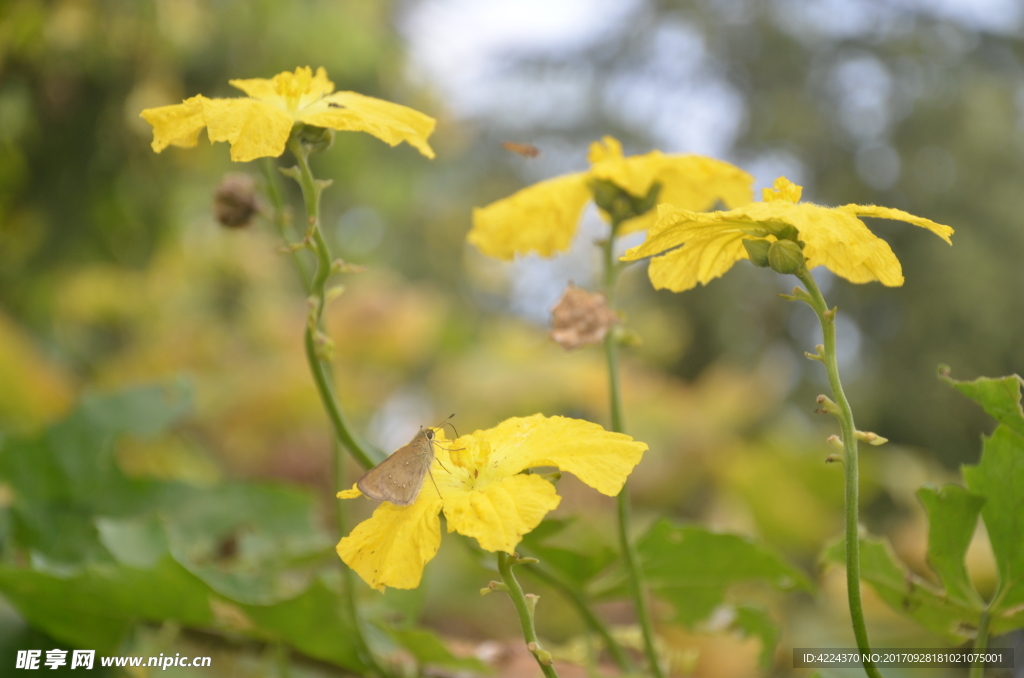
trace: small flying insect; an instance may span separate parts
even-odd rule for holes
[[[344,105],[334,102],[328,102],[328,107],[331,108],[343,109],[346,108]]]
[[[539,148],[531,144],[508,141],[501,142],[501,147],[505,150],[524,157],[533,158],[539,156],[541,152]]]

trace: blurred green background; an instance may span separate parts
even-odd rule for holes
[[[0,10],[0,436],[27,440],[68,414],[85,395],[186,378],[193,394],[189,412],[158,436],[129,433],[114,446],[116,466],[132,481],[207,487],[231,480],[282,481],[316,493],[315,529],[329,529],[329,432],[300,351],[305,308],[299,285],[270,228],[226,231],[212,218],[212,195],[224,172],[245,172],[261,180],[267,163],[231,164],[224,144],[154,154],[140,111],[195,95],[234,96],[230,78],[266,77],[301,65],[324,66],[336,86],[398,102],[438,117],[434,162],[360,134],[339,133],[331,150],[313,159],[316,176],[335,180],[323,199],[324,225],[338,255],[367,266],[329,310],[340,398],[361,431],[389,451],[454,410],[459,430],[491,427],[504,417],[542,412],[607,422],[603,362],[597,348],[565,353],[546,338],[546,317],[567,282],[593,285],[603,224],[589,211],[574,249],[555,260],[490,261],[464,244],[471,210],[543,178],[585,168],[587,144],[607,133],[622,139],[628,152],[703,153],[732,161],[755,175],[759,189],[783,174],[804,187],[804,198],[821,204],[872,203],[903,209],[956,228],[953,248],[908,225],[873,222],[903,263],[906,284],[897,290],[819,277],[829,302],[840,305],[840,362],[859,425],[893,441],[864,455],[864,522],[925,577],[925,521],[913,492],[921,483],[954,480],[960,463],[974,463],[989,422],[979,409],[934,378],[941,361],[959,378],[1013,373],[1024,361],[1024,319],[1017,300],[1024,285],[1024,191],[1020,190],[1024,127],[1024,9],[1015,1],[841,0],[474,2],[467,0],[368,2],[8,0]],[[819,365],[801,359],[820,339],[812,313],[776,297],[796,283],[743,263],[710,286],[679,295],[652,291],[641,266],[624,275],[621,302],[644,344],[628,351],[624,369],[627,422],[632,434],[652,447],[634,476],[639,523],[663,514],[752,535],[814,574],[819,547],[841,529],[842,473],[823,464],[833,423],[815,417],[813,397],[828,386]],[[505,601],[475,596],[491,577],[449,535],[418,592],[365,595],[369,605],[392,607],[469,649],[490,638],[516,645],[516,626]],[[849,646],[841,577],[823,574],[817,595],[761,594],[783,624],[783,646]],[[665,631],[699,676],[740,676],[756,671],[757,643],[724,634]],[[584,515],[577,537],[600,542],[614,503],[564,478],[561,517]],[[871,599],[868,623],[887,646],[939,643]],[[555,643],[573,643],[581,624],[555,594],[530,581],[544,596],[541,633]],[[264,651],[229,642],[213,675],[264,675]],[[969,563],[981,589],[990,591],[995,573],[980,534]],[[35,632],[8,607],[6,647],[22,647]],[[528,160],[501,150],[503,140],[535,143],[542,156]],[[602,611],[615,623],[629,624],[629,610],[612,605]],[[166,630],[150,626],[133,636],[137,648]]]

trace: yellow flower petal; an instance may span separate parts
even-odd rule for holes
[[[292,129],[297,121],[338,130],[364,131],[383,140],[393,146],[405,140],[431,159],[434,154],[427,141],[435,126],[434,119],[410,108],[351,92],[333,93],[334,85],[321,67],[314,73],[310,67],[301,67],[292,72],[279,73],[270,79],[236,79],[229,82],[248,94],[251,98],[209,99],[199,96],[186,100],[183,104],[144,110],[141,115],[154,126],[153,149],[159,152],[168,145],[195,146],[202,126],[207,126],[211,140],[231,142],[231,156],[233,161],[246,161],[261,157],[282,155]]]
[[[363,496],[361,491],[358,488],[357,484],[353,484],[352,489],[340,491],[336,494],[337,498],[346,499],[359,498],[357,497]]]
[[[483,549],[494,552],[499,551],[512,552],[524,535],[534,529],[548,512],[558,506],[560,499],[551,483],[536,475],[513,475],[474,491],[454,493],[446,492],[445,515],[448,521],[448,529],[476,539]]]
[[[461,445],[471,448],[483,438],[490,446],[491,450],[485,467],[481,472],[481,476],[496,477],[510,476],[530,467],[553,466],[577,476],[581,481],[606,495],[613,496],[618,494],[632,469],[638,464],[648,445],[634,440],[626,434],[611,432],[594,423],[559,416],[549,417],[536,414],[529,417],[509,419],[485,432],[478,432],[459,439]]]
[[[694,287],[698,284],[706,284],[712,280],[723,275],[739,260],[749,258],[741,240],[750,236],[743,233],[732,230],[720,232],[713,237],[700,240],[691,240],[684,246],[652,259],[649,265],[649,277],[655,289],[669,289],[675,291],[683,291]]]
[[[198,135],[206,123],[204,115],[204,96],[196,95],[179,104],[146,109],[141,112],[140,116],[153,126],[154,137],[152,143],[153,150],[158,153],[170,145],[185,147],[193,147],[197,145]]]
[[[546,418],[540,415],[510,419],[492,428],[447,442],[441,430],[435,438],[435,459],[426,486],[412,506],[401,507],[385,502],[338,545],[339,556],[375,589],[417,587],[425,564],[434,556],[440,542],[438,511],[443,509],[448,521],[448,529],[475,538],[485,550],[511,552],[526,533],[532,530],[560,501],[552,484],[539,476],[519,473],[530,466],[557,466],[576,475],[586,483],[607,494],[616,494],[648,446],[621,434],[606,432],[597,424],[560,417]],[[338,493],[339,498],[358,497],[358,487]]]
[[[418,500],[411,506],[399,507],[387,502],[381,503],[370,518],[356,526],[350,534],[338,543],[337,551],[342,560],[373,588],[382,591],[387,587],[402,589],[416,588],[420,582],[425,564],[435,556],[441,541],[440,523],[438,515],[442,502],[435,493],[422,492]]]
[[[954,228],[934,222],[928,219],[916,216],[898,209],[882,207],[873,205],[851,205],[836,207],[838,211],[848,212],[857,216],[864,216],[903,221],[927,229],[939,236],[946,242],[951,245],[951,236],[954,232]]]
[[[587,172],[567,175],[538,183],[506,198],[474,211],[473,227],[466,239],[485,254],[507,260],[518,254],[533,252],[546,256],[567,249],[576,231],[582,209],[591,196],[589,182],[595,179],[611,181],[636,198],[646,197],[655,181],[661,183],[659,202],[668,203],[691,210],[705,210],[721,200],[730,208],[751,202],[753,177],[727,163],[698,156],[667,156],[656,150],[640,156],[624,157],[620,141],[606,135],[602,140],[591,144],[587,159],[593,164]],[[656,222],[654,210],[622,223],[616,232],[620,235],[649,228]]]
[[[405,141],[429,158],[435,158],[434,153],[427,140],[435,128],[436,122],[433,118],[408,107],[352,92],[340,92],[330,95],[303,109],[297,117],[304,123],[342,131],[360,131],[368,133],[393,146]]]
[[[799,209],[787,222],[795,226],[806,243],[804,251],[808,268],[823,266],[853,283],[865,283],[877,280],[888,286],[901,286],[904,280],[900,263],[888,244],[876,236],[855,216],[837,208],[831,209],[807,203],[790,206]]]
[[[766,202],[754,203],[726,211],[702,213],[660,205],[658,220],[643,244],[628,251],[622,259],[630,261],[654,255],[664,254],[650,262],[649,275],[655,287],[683,291],[722,275],[737,261],[748,258],[741,241],[747,237],[773,237],[783,225],[793,226],[805,244],[803,252],[809,268],[823,266],[855,284],[878,280],[889,287],[903,284],[901,265],[887,243],[874,235],[857,215],[903,220],[930,230],[949,242],[952,228],[897,210],[872,206],[848,205],[835,208],[828,208],[810,203],[797,203],[802,189],[783,177],[776,181],[774,190],[765,189]]]
[[[583,207],[591,197],[584,173],[576,173],[540,182],[482,208],[473,210],[473,225],[467,237],[468,242],[473,244],[484,254],[509,261],[516,254],[535,252],[546,257],[568,248],[576,231]]]
[[[588,159],[592,164],[589,174],[590,177],[610,181],[635,197],[642,197],[646,196],[665,160],[665,156],[659,151],[652,151],[643,155],[624,158],[621,145],[614,137],[606,136],[599,142],[591,143]]]
[[[270,79],[236,79],[228,81],[231,85],[241,90],[251,97],[268,102],[280,103],[286,110],[295,111],[319,100],[325,95],[333,91],[334,85],[327,77],[325,69],[320,67],[314,76],[310,67],[299,67],[293,72],[283,72]]]
[[[276,157],[282,155],[294,123],[290,116],[279,108],[255,99],[240,98],[236,99],[204,99],[204,113],[211,141],[227,141],[231,143],[231,160],[242,162],[265,156]]]
[[[754,179],[750,174],[726,162],[695,155],[679,155],[675,156],[662,156],[654,178],[662,185],[658,198],[659,203],[696,212],[708,210],[721,200],[729,209],[748,204],[753,200],[752,186]],[[658,212],[653,210],[644,215],[624,222],[618,231],[619,235],[652,228],[657,221]]]
[[[783,176],[779,176],[775,181],[772,189],[766,188],[762,189],[763,202],[783,201],[791,203],[798,203],[802,195],[802,187],[793,183]]]

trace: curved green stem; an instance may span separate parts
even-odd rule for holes
[[[634,603],[636,615],[642,632],[645,653],[651,673],[657,678],[664,678],[655,644],[653,624],[639,556],[630,534],[631,508],[628,480],[617,497],[618,534],[622,555],[626,569],[628,586]],[[619,344],[616,336],[610,331],[605,337],[604,344],[609,382],[610,415],[612,431],[624,433],[624,425],[618,359]],[[609,306],[614,308],[615,292],[620,269],[614,258],[615,237],[619,223],[613,222],[610,236],[603,244],[604,278],[605,292]]]
[[[851,407],[841,384],[837,361],[836,344],[835,309],[830,310],[810,272],[804,269],[796,274],[807,289],[808,297],[799,297],[810,305],[818,317],[823,333],[823,343],[818,358],[825,367],[835,403],[839,410],[837,416],[840,423],[844,449],[845,497],[845,542],[848,598],[852,624],[858,648],[862,654],[871,652],[863,610],[860,588],[859,498],[859,473],[857,432]],[[881,678],[881,674],[872,661],[864,662],[865,673],[872,678]]]
[[[512,567],[517,561],[516,557],[503,552],[498,552],[498,568],[508,596],[512,602],[519,618],[526,643],[546,678],[559,678],[551,662],[550,655],[540,645],[535,628],[533,609],[512,571]]]
[[[987,650],[990,628],[990,615],[989,611],[991,606],[986,606],[981,616],[973,651],[981,655]],[[983,678],[984,672],[984,663],[977,658],[970,668],[969,678]]]
[[[316,344],[326,300],[326,287],[331,274],[332,261],[328,245],[319,226],[319,198],[324,184],[315,180],[310,169],[307,153],[298,139],[292,138],[289,142],[289,148],[296,158],[298,171],[292,175],[300,186],[304,199],[308,224],[312,237],[311,245],[316,259],[316,266],[309,286],[311,302],[313,306],[311,320],[307,325],[304,338],[305,352],[321,400],[330,419],[337,438],[362,467],[370,469],[380,460],[374,460],[378,455],[371,454],[368,447],[355,437],[339,406],[333,390],[329,365],[318,357]]]
[[[601,638],[611,658],[621,671],[627,674],[632,673],[633,667],[628,657],[602,620],[591,610],[589,604],[584,595],[571,584],[563,580],[557,575],[549,571],[540,564],[534,564],[529,572],[558,591],[568,599],[576,609],[586,625]]]
[[[290,243],[293,237],[289,226],[279,179],[279,174],[276,170],[276,165],[273,158],[265,158],[262,166],[266,182],[268,196],[271,202],[273,212],[270,219],[273,223],[283,243]],[[292,256],[304,290],[308,295],[310,291],[310,276],[306,264],[296,250]]]
[[[327,183],[314,180],[308,161],[308,153],[294,136],[289,142],[289,147],[297,161],[298,171],[290,174],[299,184],[304,198],[308,227],[312,237],[312,247],[316,256],[316,266],[309,286],[312,309],[305,331],[304,343],[307,360],[323,404],[335,429],[337,440],[332,446],[332,486],[335,494],[344,487],[344,466],[338,441],[345,446],[357,461],[367,469],[374,465],[363,447],[351,433],[332,390],[329,365],[318,356],[316,342],[319,334],[326,297],[326,285],[332,273],[330,252],[319,227],[319,203],[320,193]],[[351,572],[347,565],[342,564],[343,591],[342,596],[343,611],[352,629],[358,654],[373,675],[387,677],[390,673],[382,668],[366,641],[357,609]],[[335,509],[339,534],[344,535],[347,531],[343,502],[337,499]]]

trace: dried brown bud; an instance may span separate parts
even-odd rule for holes
[[[581,288],[570,285],[552,312],[552,323],[551,337],[566,350],[572,350],[588,344],[595,344],[602,341],[610,328],[619,322],[618,315],[608,306],[605,294],[589,292]]]
[[[248,226],[259,209],[259,205],[255,182],[251,176],[244,174],[227,174],[223,178],[215,193],[214,202],[214,212],[217,219],[222,225],[231,228],[242,228]]]

